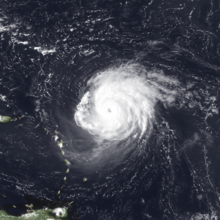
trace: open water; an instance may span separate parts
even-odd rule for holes
[[[9,211],[12,205],[27,202],[22,195],[31,196],[35,199],[73,202],[78,216],[71,219],[92,220],[174,220],[199,219],[216,220],[220,218],[220,176],[219,172],[220,150],[220,120],[219,116],[220,98],[219,92],[220,78],[220,2],[216,0],[144,0],[121,1],[111,0],[66,0],[60,1],[38,0],[0,0],[0,115],[6,115],[18,120],[0,125],[0,205]]]

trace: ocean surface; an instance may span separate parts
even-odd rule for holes
[[[219,170],[220,152],[220,88],[220,0],[133,0],[127,1],[117,0],[18,0],[0,0],[0,115],[13,117],[11,122],[0,124],[0,206],[12,214],[20,213],[11,210],[12,206],[25,203],[30,196],[34,199],[49,201],[73,202],[77,218],[74,214],[71,219],[89,220],[220,220],[220,174]]]

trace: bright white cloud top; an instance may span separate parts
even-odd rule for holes
[[[155,104],[160,100],[166,107],[173,103],[177,94],[176,88],[178,84],[177,80],[167,76],[161,71],[149,71],[143,66],[139,64],[129,63],[117,67],[110,68],[93,76],[87,83],[87,88],[85,93],[77,107],[77,111],[75,113],[75,120],[77,125],[88,131],[98,142],[106,140],[113,141],[120,141],[129,138],[142,138],[146,133],[150,133],[155,117]]]

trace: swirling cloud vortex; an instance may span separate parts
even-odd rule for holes
[[[163,71],[147,71],[142,65],[129,63],[120,66],[108,69],[92,77],[87,83],[87,88],[85,93],[77,107],[75,114],[75,118],[76,124],[86,130],[98,140],[116,140],[120,141],[132,137],[137,137],[142,138],[145,133],[151,131],[152,126],[155,116],[155,105],[159,100],[166,106],[174,102],[177,92],[175,88],[178,84],[178,81],[170,77],[164,75]]]

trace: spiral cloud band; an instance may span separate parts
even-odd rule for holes
[[[142,138],[146,132],[150,132],[155,114],[155,104],[160,100],[166,107],[174,101],[177,94],[176,87],[178,85],[178,81],[169,77],[164,75],[162,71],[148,71],[141,65],[132,63],[128,63],[117,67],[108,69],[92,77],[87,83],[87,92],[85,93],[77,107],[77,111],[75,113],[75,118],[76,124],[86,130],[98,140],[119,140],[117,141],[123,140],[129,137]]]

